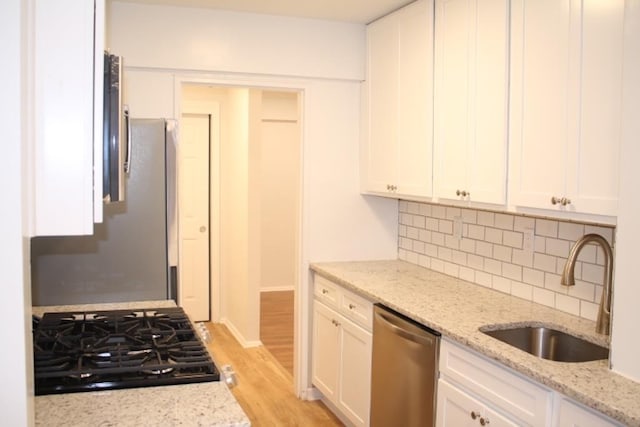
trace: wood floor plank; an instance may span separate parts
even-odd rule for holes
[[[273,355],[278,362],[291,374],[293,374],[293,349],[294,295],[294,291],[273,291],[269,292],[261,292],[260,327],[260,338],[263,344]]]
[[[291,373],[286,370],[264,346],[244,349],[235,339],[226,326],[215,323],[206,323],[212,339],[208,347],[216,363],[220,367],[229,363],[235,371],[238,385],[230,389],[254,426],[308,426],[331,427],[344,425],[319,401],[310,402],[298,399],[293,390],[293,379]]]

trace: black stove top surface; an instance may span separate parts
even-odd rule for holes
[[[206,348],[197,335],[189,319],[180,307],[148,309],[45,313],[34,328],[34,370],[36,395],[126,388],[212,381],[219,381],[220,375]]]

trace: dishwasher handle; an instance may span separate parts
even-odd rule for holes
[[[433,345],[436,337],[428,331],[424,331],[423,333],[419,334],[414,333],[407,330],[398,325],[398,322],[396,317],[380,311],[375,311],[374,314],[377,320],[379,320],[381,325],[385,327],[395,334],[413,342],[426,345]]]

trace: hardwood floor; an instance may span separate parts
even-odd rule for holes
[[[294,314],[293,310],[294,304],[294,291],[274,291],[272,292],[261,292],[260,325],[260,339],[265,347],[269,350],[278,362],[293,376],[293,366]]]
[[[344,425],[319,401],[312,402],[299,400],[293,392],[293,379],[291,375],[264,346],[244,349],[224,325],[215,323],[206,323],[211,335],[211,342],[208,347],[217,365],[222,366],[229,363],[234,369],[238,384],[230,390],[234,395],[254,426],[318,426],[327,427]]]

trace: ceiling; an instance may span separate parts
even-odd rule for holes
[[[241,12],[291,16],[315,19],[332,20],[366,24],[415,0],[119,0],[134,3],[168,5],[177,6],[218,9]]]

